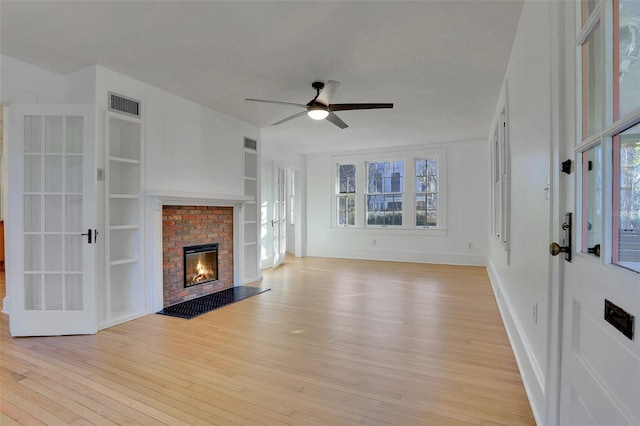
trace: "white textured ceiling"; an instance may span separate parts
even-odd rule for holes
[[[262,127],[263,142],[279,141],[292,150],[307,153],[477,139],[486,138],[519,19],[522,1],[316,1],[1,1],[0,6],[0,53],[63,75],[95,63]],[[338,114],[350,127],[343,131],[326,121],[316,122],[305,116],[274,127],[269,124],[299,111],[295,107],[245,102],[247,97],[306,103],[315,95],[311,82],[333,79],[342,83],[332,102],[394,102],[393,110],[345,111]]]

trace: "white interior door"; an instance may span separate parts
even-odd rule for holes
[[[562,304],[562,335],[560,389],[560,425],[640,425],[640,340],[633,328],[634,317],[640,313],[640,182],[640,62],[628,55],[636,47],[640,29],[640,4],[636,0],[582,2],[582,29],[578,31],[578,80],[582,83],[578,89],[577,137],[564,138],[562,152],[573,153],[574,166],[569,183],[560,190],[561,209],[575,213],[573,241],[567,237],[562,245],[573,243],[571,262],[561,259],[560,278],[563,283]]]
[[[7,290],[10,301],[10,331],[13,336],[80,334],[95,333],[97,329],[94,270],[95,266],[96,214],[95,156],[91,107],[76,105],[11,105],[8,144],[9,209],[7,218],[8,240],[11,247],[7,263]]]
[[[272,226],[273,238],[274,267],[283,263],[285,259],[286,253],[286,203],[285,190],[286,182],[285,169],[280,167],[274,167],[275,174],[274,185],[274,197]]]

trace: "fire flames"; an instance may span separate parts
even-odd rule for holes
[[[202,256],[199,256],[197,263],[193,269],[187,273],[187,280],[186,278],[187,285],[192,285],[197,284],[201,282],[208,281],[216,279],[216,271],[210,266],[205,262],[203,262]]]

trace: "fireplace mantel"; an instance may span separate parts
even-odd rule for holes
[[[244,240],[243,214],[244,203],[255,201],[254,196],[167,190],[146,190],[145,195],[146,239],[145,256],[147,260],[146,265],[146,275],[149,298],[148,303],[151,312],[157,312],[163,308],[162,241],[162,206],[177,206],[181,205],[192,206],[206,206],[233,207],[233,249],[234,269],[233,278],[234,286],[239,286],[243,284],[243,262],[241,246]]]
[[[146,199],[153,200],[160,202],[160,205],[179,205],[183,204],[209,206],[232,206],[238,204],[242,205],[247,202],[254,201],[254,197],[250,196],[229,194],[203,193],[198,192],[157,190],[149,190],[145,192]]]

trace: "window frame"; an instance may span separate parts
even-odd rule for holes
[[[331,156],[331,162],[332,178],[331,227],[336,229],[373,230],[391,233],[395,232],[415,231],[440,235],[446,234],[446,148],[440,145],[425,147],[410,147],[370,151],[361,151]],[[404,161],[404,166],[402,206],[403,218],[402,225],[367,225],[366,205],[368,192],[368,182],[366,178],[366,164],[370,162],[383,162],[386,161]],[[437,226],[433,227],[416,226],[416,214],[415,169],[415,159],[438,158],[438,173],[439,171]],[[338,202],[337,193],[338,168],[339,164],[356,164],[356,182],[355,225],[345,226],[338,224],[337,215]]]
[[[405,215],[404,208],[406,201],[405,197],[406,189],[406,161],[393,159],[385,160],[369,160],[364,162],[364,169],[365,177],[364,182],[365,186],[364,193],[364,225],[368,228],[388,228],[386,227],[402,228],[405,224]],[[390,196],[394,198],[399,197],[402,208],[400,210],[401,214],[400,219],[400,224],[389,224],[385,223],[379,224],[369,224],[369,197],[373,197],[380,196],[385,198]],[[402,163],[403,176],[400,177],[400,191],[384,191],[384,182],[381,183],[381,191],[371,192],[370,187],[371,180],[369,175],[370,169],[369,165],[374,163],[379,164],[387,163],[393,165],[391,170],[396,170],[396,163]],[[375,212],[382,211],[385,218],[387,217],[386,210],[375,210]],[[393,187],[393,172],[390,178],[390,186]],[[393,204],[397,201],[391,201]]]
[[[584,13],[585,1],[575,2],[578,10],[576,45],[576,105],[578,109],[576,116],[576,141],[575,154],[577,158],[577,173],[576,210],[578,214],[578,223],[582,224],[581,231],[576,233],[576,243],[578,254],[594,261],[639,273],[640,271],[627,268],[617,263],[618,243],[618,202],[620,159],[618,154],[620,135],[640,123],[640,108],[637,108],[620,117],[619,103],[620,91],[619,76],[619,12],[620,0],[598,0],[589,16]],[[602,147],[602,195],[599,208],[603,212],[600,225],[602,236],[600,240],[600,257],[596,256],[592,247],[587,247],[588,236],[586,224],[588,195],[585,178],[587,170],[582,159],[585,153],[597,145]],[[585,44],[595,36],[597,30],[601,30],[599,42],[602,46],[601,59],[597,71],[601,73],[600,83],[602,87],[596,88],[602,92],[599,108],[600,129],[590,135],[586,133],[587,127],[585,116],[588,112],[588,86],[584,78],[588,73],[588,64],[584,57]]]
[[[334,173],[335,171],[335,185],[334,208],[332,209],[334,212],[334,218],[333,216],[335,226],[342,227],[356,227],[358,210],[356,201],[357,199],[358,175],[359,168],[355,162],[348,162],[340,162],[335,164]],[[354,192],[341,192],[340,171],[340,166],[350,166],[351,165],[355,168],[354,186]],[[344,198],[348,206],[347,199],[352,196],[355,198],[354,203],[354,223],[352,224],[347,223],[341,224],[339,223],[340,209],[340,199]],[[346,211],[348,212],[348,207]]]
[[[499,243],[506,252],[510,250],[510,197],[511,169],[509,135],[508,90],[508,81],[505,81],[500,94],[498,104],[491,129],[493,129],[490,137],[491,145],[490,149],[491,163],[490,177],[491,181],[491,234]]]

